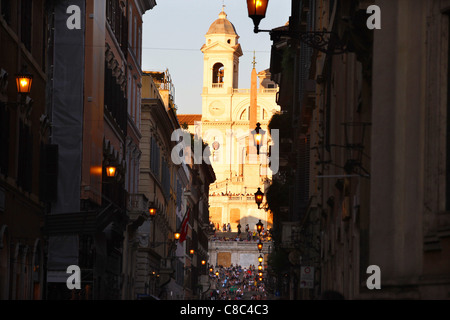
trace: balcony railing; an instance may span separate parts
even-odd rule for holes
[[[241,194],[240,195],[220,193],[213,193],[209,195],[211,198],[218,197],[224,197],[228,198],[229,201],[247,201],[254,202],[255,200],[254,196],[249,195],[245,195]]]
[[[210,189],[214,189],[215,190],[219,189],[226,188],[228,184],[232,184],[243,183],[244,181],[244,177],[240,176],[236,176],[238,177],[233,177],[230,179],[224,180],[210,185]]]
[[[233,89],[233,93],[237,94],[241,93],[242,94],[248,94],[250,93],[250,89]]]
[[[260,88],[260,93],[274,93],[278,92],[278,89],[276,88]]]
[[[278,88],[259,88],[258,91],[258,93],[276,93],[278,90]],[[236,94],[250,94],[250,89],[233,89],[233,93]]]

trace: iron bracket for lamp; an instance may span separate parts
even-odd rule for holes
[[[286,30],[262,30],[256,27],[255,26],[254,33],[262,32],[266,32],[270,33],[271,39],[273,41],[277,41],[282,38],[297,39],[304,43],[308,46],[321,52],[328,54],[342,54],[348,51],[347,46],[345,42],[341,40],[336,32],[323,30],[324,31],[317,31],[295,32],[290,31]]]

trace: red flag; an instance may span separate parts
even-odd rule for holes
[[[180,232],[180,236],[179,243],[181,243],[185,241],[187,234],[188,228],[188,224],[190,213],[190,208],[188,208],[183,221],[182,224]]]

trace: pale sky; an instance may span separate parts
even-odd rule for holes
[[[168,69],[175,87],[175,103],[178,109],[177,114],[201,114],[201,95],[203,83],[203,55],[200,49],[205,41],[205,35],[211,25],[218,17],[224,3],[228,20],[235,26],[244,55],[240,57],[239,72],[239,88],[250,88],[250,78],[252,67],[253,51],[256,51],[256,68],[257,72],[270,68],[270,55],[271,45],[270,36],[268,32],[253,33],[253,22],[248,16],[246,0],[156,0],[157,4],[154,8],[146,13],[143,18],[143,49],[142,70],[147,71],[163,71]],[[260,24],[260,29],[272,29],[283,25],[288,21],[291,10],[291,0],[270,0],[266,15]]]

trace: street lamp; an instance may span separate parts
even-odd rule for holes
[[[260,235],[261,232],[263,227],[263,224],[260,219],[259,221],[256,225],[258,234]]]
[[[175,232],[174,235],[175,242],[176,240],[177,242],[180,238],[181,234],[179,232]]]
[[[195,250],[194,249],[190,249],[190,253],[192,256],[195,252]]]
[[[257,247],[259,251],[260,253],[263,247],[263,243],[259,240],[258,245],[257,243]]]
[[[157,212],[157,208],[156,207],[152,202],[149,207],[149,214],[151,219],[153,219],[155,216]]]
[[[25,70],[27,69],[25,67],[20,73],[16,74],[16,80],[17,90],[19,94],[24,94],[22,95],[29,94],[29,92],[30,94],[33,77],[33,75]]]
[[[261,262],[258,267],[258,270],[261,271],[263,270],[263,265],[262,267]]]
[[[258,122],[256,125],[254,132],[254,139],[256,143],[257,153],[258,156],[261,153],[259,152],[262,141],[262,137],[266,131],[262,130],[260,123]]]
[[[259,24],[262,19],[265,18],[268,4],[268,0],[247,0],[248,15],[253,20],[254,26],[254,33],[263,32],[269,32],[272,40],[278,40],[283,36],[292,39],[298,39],[308,46],[328,54],[341,54],[348,51],[346,43],[343,42],[335,32],[323,31],[307,31],[301,32],[292,30],[297,26],[289,24],[289,30],[263,30],[259,29]]]
[[[116,167],[111,165],[110,165],[106,167],[106,173],[108,177],[114,177],[116,174]]]
[[[263,258],[261,254],[258,258],[259,263],[262,263],[263,262]]]
[[[268,0],[247,0],[248,16],[253,20],[255,28],[253,32],[257,33],[259,29],[258,28],[260,22],[265,16],[268,4]]]
[[[258,209],[260,209],[260,206],[263,200],[264,193],[262,192],[260,188],[258,188],[257,192],[253,195],[255,195],[255,201],[258,206]]]

